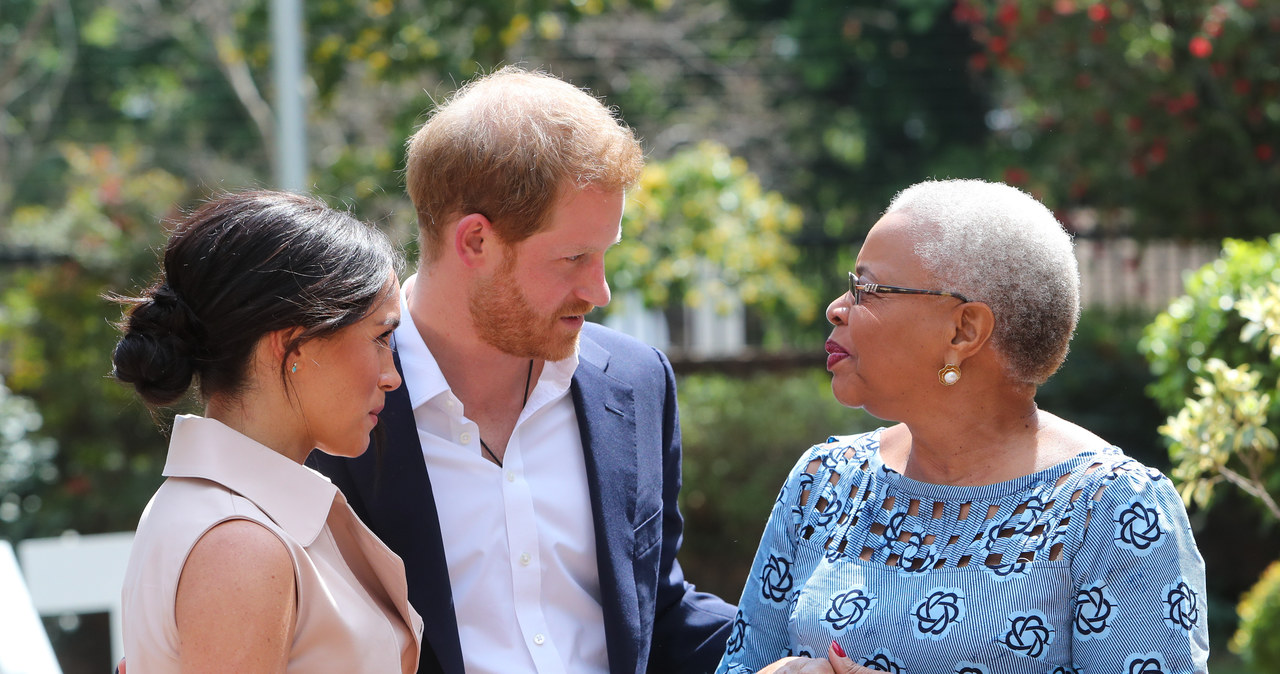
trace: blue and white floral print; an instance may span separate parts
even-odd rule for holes
[[[1118,608],[1115,600],[1104,582],[1096,582],[1078,590],[1075,608],[1074,633],[1076,638],[1082,640],[1105,638],[1109,633],[1112,622],[1116,619]]]
[[[1032,610],[1025,613],[1017,613],[1008,615],[1007,630],[1000,638],[999,643],[1018,655],[1038,659],[1044,656],[1049,645],[1053,643],[1056,631],[1046,616],[1038,610]]]
[[[1110,447],[1084,452],[1058,466],[1005,483],[975,487],[938,486],[913,481],[885,467],[879,457],[879,432],[831,439],[805,453],[796,464],[773,509],[744,592],[719,672],[748,673],[791,654],[823,653],[834,638],[855,661],[880,671],[904,674],[1077,674],[1083,672],[1119,672],[1125,674],[1199,674],[1205,672],[1208,652],[1203,562],[1195,546],[1181,500],[1168,479]]]
[[[837,632],[859,625],[867,616],[876,603],[876,597],[867,593],[861,588],[857,588],[834,595],[831,599],[831,604],[823,620],[829,624],[833,631]]]
[[[944,587],[936,589],[914,606],[911,613],[915,621],[915,637],[936,640],[944,638],[951,629],[965,617],[965,593],[960,588]]]

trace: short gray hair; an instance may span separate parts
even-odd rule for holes
[[[902,214],[920,237],[914,249],[924,269],[939,281],[941,288],[989,305],[996,319],[991,344],[1005,359],[1010,375],[1020,381],[1040,386],[1062,365],[1079,316],[1079,274],[1071,238],[1049,209],[1027,193],[1008,185],[977,180],[930,180],[912,186],[899,193],[884,212]]]

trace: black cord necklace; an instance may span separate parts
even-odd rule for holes
[[[529,393],[533,364],[533,360],[530,358],[523,395],[521,410],[527,404]],[[503,467],[503,463],[483,440],[481,437],[480,442],[483,449],[498,467]]]

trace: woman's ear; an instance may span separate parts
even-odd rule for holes
[[[300,327],[291,327],[269,332],[261,338],[262,355],[266,357],[270,363],[287,371],[293,364],[301,359],[300,346],[295,344],[295,340],[305,331]]]
[[[459,259],[465,266],[474,268],[482,266],[486,255],[492,249],[496,236],[493,231],[491,223],[487,217],[478,213],[472,213],[461,218],[455,226],[454,239],[455,252]]]
[[[957,306],[953,313],[951,346],[960,362],[981,350],[988,342],[994,330],[994,315],[987,304],[979,302],[967,302]]]

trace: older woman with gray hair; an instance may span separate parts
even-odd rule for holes
[[[922,182],[900,193],[866,237],[846,292],[826,310],[833,329],[826,346],[835,399],[897,424],[867,433],[829,438],[800,457],[777,498],[747,582],[720,672],[887,672],[978,674],[1098,672],[1139,674],[1207,672],[1208,646],[1203,564],[1178,493],[1167,478],[1083,428],[1036,407],[1035,392],[1062,364],[1079,314],[1079,276],[1070,238],[1047,208],[1019,189],[974,179]]]

